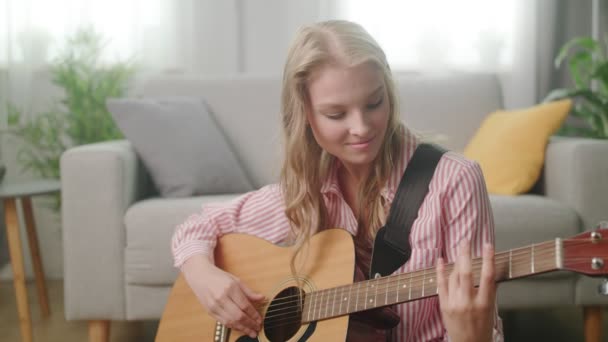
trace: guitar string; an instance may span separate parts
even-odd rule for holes
[[[496,266],[503,265],[503,262],[510,258],[512,266],[519,266],[531,263],[529,261],[533,255],[530,250],[520,252],[511,253],[510,257],[506,252],[499,253],[495,259]],[[409,280],[410,278],[414,279],[427,276],[434,272],[435,267],[428,268],[410,272],[411,276],[407,277],[407,273],[403,273],[380,278],[384,280],[388,278],[399,277],[405,277]],[[555,246],[539,246],[541,247],[534,250],[534,257],[546,257],[548,253],[551,256]],[[472,267],[480,267],[483,261],[479,258],[477,258],[472,261]],[[327,291],[333,291],[334,287],[330,289],[326,289],[315,291],[315,295],[319,295]],[[452,268],[455,263],[446,264],[446,268]],[[269,302],[264,302],[259,307],[265,306]],[[292,298],[299,298],[299,295],[293,295]],[[342,285],[346,287],[353,285],[354,284]],[[582,258],[582,260],[588,261],[588,258]],[[419,275],[414,275],[412,274],[424,273]],[[570,258],[567,260],[574,260],[574,258]],[[555,260],[551,259],[552,263]],[[371,282],[372,280],[366,280]]]
[[[431,295],[436,295],[436,285],[427,285],[421,284],[418,280],[415,284],[411,285],[412,292],[413,290],[415,294],[414,299],[417,299],[418,294],[415,292],[420,292],[420,296],[423,293],[421,289],[427,290],[433,294]],[[334,312],[336,307],[335,296],[333,301],[328,299],[323,302],[322,297],[318,300],[320,301],[318,311],[320,313],[325,311],[325,316],[330,317],[333,315],[329,315],[330,308],[333,308]],[[382,289],[380,295],[383,295],[387,297],[390,295],[391,297],[395,296],[395,293],[399,293],[408,292],[409,289],[404,290],[400,288],[394,290],[392,289],[387,291],[387,289],[391,288],[391,286],[388,282],[385,284],[378,284],[379,288],[385,287],[383,291]],[[355,294],[351,294],[351,297],[361,298],[364,287],[358,288]],[[272,312],[283,311],[283,313],[279,315],[267,315],[266,318],[269,319],[279,316],[283,316],[285,314],[286,308],[276,310]],[[298,310],[293,310],[294,306],[291,306],[286,309],[292,309],[291,312],[295,312],[297,316]],[[368,310],[366,302],[365,305],[365,309],[356,311]],[[344,308],[348,310],[353,309],[351,304],[350,307]],[[289,304],[286,302],[280,304],[283,306]],[[346,293],[342,292],[339,297],[341,297]],[[409,296],[408,301],[413,300]],[[384,306],[389,304],[379,305]],[[378,295],[372,295],[375,297]],[[363,301],[361,301],[363,307]],[[312,303],[308,305],[313,305]],[[341,309],[340,307],[339,311],[339,313]],[[357,309],[357,306],[354,307]],[[337,293],[338,291],[334,291]],[[376,307],[376,305],[373,306]],[[317,311],[317,309],[314,310]],[[316,316],[316,314],[313,315]]]
[[[315,291],[315,298],[310,297],[309,301],[309,305],[315,305],[310,303],[320,295],[319,301],[322,301],[323,295],[327,293],[328,297],[331,295],[328,291],[334,291],[334,296],[339,292],[341,292],[340,297],[346,294],[347,288],[355,284],[350,284],[345,286],[317,291]],[[416,276],[404,277],[404,280],[409,283],[411,277],[411,284],[412,291],[423,291],[420,289],[430,289],[431,284],[424,285],[424,282],[419,279],[421,276]],[[394,284],[395,280],[389,280],[385,277],[376,281],[374,285],[380,288],[384,287],[386,289],[380,294],[386,296],[391,295],[397,292],[402,292],[401,288],[396,291],[385,291]],[[285,306],[294,303],[298,303],[300,300],[284,301],[289,297],[281,297],[282,302],[277,304],[284,308],[278,309],[274,308],[267,311],[266,318],[271,318],[275,316],[267,314],[286,310]],[[363,292],[369,293],[370,287],[369,285],[362,285],[357,288],[353,294],[352,288],[349,295],[352,297],[356,297],[358,302]],[[539,260],[538,262],[535,262],[535,266],[542,269],[548,266],[553,267],[554,262],[550,259],[548,262]],[[327,305],[335,306],[335,299],[332,304],[329,304],[329,297],[325,304],[320,303],[319,311],[325,310],[327,313],[329,311]],[[435,272],[431,271],[422,275],[425,281],[428,274],[428,279],[434,279]],[[540,258],[546,255],[547,250],[537,250],[539,252],[534,255]],[[474,272],[479,270],[479,264],[472,266]],[[452,267],[446,267],[446,272],[450,272]],[[521,266],[521,264],[516,262],[514,266]],[[581,258],[587,263],[588,258]],[[526,262],[526,266],[531,263]],[[376,291],[375,290],[372,286],[372,291]],[[289,309],[294,307],[292,306],[287,308]],[[453,266],[453,264],[449,264],[449,266]],[[297,295],[290,297],[298,297]]]
[[[375,291],[374,287],[369,285],[387,288],[393,286],[395,282],[395,277],[400,276],[402,277],[396,280],[414,288],[424,285],[422,280],[428,280],[436,278],[436,272],[430,268],[428,272],[419,271],[410,273],[409,277],[405,274],[401,274],[369,281],[364,285],[360,282],[317,291],[310,293],[316,297],[309,297],[311,302],[319,297],[322,299],[324,295],[335,295],[338,291],[341,292],[341,296],[350,290],[350,296],[360,296],[361,294],[370,290]],[[547,268],[555,268],[554,260],[538,260],[534,263],[536,268],[544,270],[536,273],[547,271]],[[281,307],[293,303],[299,303],[299,295],[281,297]],[[480,264],[472,265],[472,272],[480,272]],[[512,262],[512,266],[518,267],[523,265],[528,266],[529,262],[523,264],[519,262]],[[545,251],[540,251],[535,255],[540,258],[546,255]],[[446,272],[450,272],[453,268],[453,264],[449,264],[450,267],[446,267]],[[580,258],[580,260],[586,263],[590,260],[587,258]],[[270,309],[267,313],[272,313],[283,309],[274,310]],[[290,297],[297,300],[284,301]],[[358,284],[360,285],[355,290],[351,289]],[[416,273],[425,273],[420,275],[413,275]],[[515,278],[519,274],[516,275],[509,278]],[[575,261],[572,257],[568,260]],[[503,279],[509,279],[508,276]],[[526,272],[524,275],[530,274]],[[424,286],[431,286],[429,284]]]
[[[387,281],[383,279],[381,282],[376,282],[374,286],[364,285],[360,283],[353,284],[351,288],[340,287],[332,288],[333,293],[327,292],[321,294],[315,293],[314,297],[312,296],[306,298],[308,305],[308,312],[310,306],[316,306],[319,301],[321,306],[326,305],[336,306],[341,301],[336,301],[337,295],[341,298],[351,298],[351,301],[357,300],[358,303],[365,294],[375,297],[382,296],[388,297],[389,295],[393,296],[397,292],[412,291],[419,292],[436,290],[436,282],[433,283],[437,274],[433,272],[423,279],[412,277],[411,281],[405,277],[403,282]],[[290,308],[299,303],[299,300],[292,300],[283,296],[280,301],[272,304],[266,313],[266,317],[271,318],[271,314],[280,312]],[[545,262],[539,262],[534,265],[544,271],[554,267],[553,261]],[[516,272],[515,276],[500,278],[499,280],[507,280],[522,277]],[[380,293],[378,294],[376,289],[380,289]],[[448,272],[452,270],[446,270],[446,277]],[[376,291],[371,295],[370,291]],[[395,290],[396,285],[400,288]],[[475,278],[479,278],[476,273]],[[405,287],[400,286],[402,283]]]
[[[511,265],[520,266],[524,264],[529,265],[528,259],[530,259],[532,255],[532,245],[511,250]],[[411,291],[420,291],[420,284],[424,289],[424,284],[420,282],[420,277],[427,277],[426,270],[432,270],[433,268],[424,269],[412,272],[410,277],[403,277],[404,280],[410,281],[415,284],[411,286]],[[534,256],[539,258],[546,256],[546,252],[553,253],[555,248],[551,241],[533,245],[536,249],[534,251]],[[404,276],[404,274],[400,274],[378,279],[377,284],[379,286],[384,286],[386,290],[395,281],[393,280],[385,281],[395,276]],[[320,293],[322,301],[322,296],[325,292],[334,291],[334,295],[341,288],[343,290],[355,284],[348,284],[348,285],[330,289],[326,289],[313,292],[317,297]],[[564,239],[563,242],[569,242],[568,247],[583,244],[588,244],[589,240],[573,239]],[[364,292],[363,289],[367,287],[366,291],[369,292],[369,285],[363,285],[365,286],[360,286],[354,294],[358,301],[360,296]],[[473,272],[477,271],[482,262],[482,260],[478,258],[472,260],[472,268]],[[499,263],[500,260],[508,258],[508,252],[500,252],[496,258],[495,256],[495,263]],[[324,309],[328,313],[329,298],[325,304],[320,303],[319,313]],[[535,266],[540,268],[545,267],[546,262],[544,261],[534,262]],[[590,258],[568,258],[569,261],[579,260],[587,263]],[[452,271],[454,264],[452,263],[446,265],[446,273]],[[393,293],[403,292],[399,289],[395,291],[382,292],[382,295],[387,295]],[[513,261],[523,256],[527,261],[524,263],[518,263],[521,260]],[[284,314],[272,316],[267,315],[265,319],[276,317],[284,316]],[[553,266],[554,260],[549,260],[548,266]],[[284,306],[290,303],[288,302],[282,302],[280,305]],[[435,271],[429,271],[427,275],[435,274]],[[420,273],[425,272],[421,275],[413,276],[414,273]],[[297,317],[302,317],[296,313],[299,312],[293,310],[290,312],[295,312]],[[281,318],[283,320],[291,318],[289,316]],[[291,301],[291,303],[298,303],[299,299],[295,301]],[[269,310],[266,314],[277,311]],[[289,296],[281,298],[281,300],[289,298]],[[387,283],[381,284],[380,281],[384,281]],[[352,290],[351,292],[350,296],[353,296]],[[300,297],[296,295],[290,297]],[[269,327],[273,325],[268,325],[265,327]]]
[[[266,328],[273,328],[296,323],[301,324],[305,324],[302,320],[302,315],[296,310],[279,315],[271,316],[274,320],[263,326]],[[316,320],[327,319],[346,315],[346,312],[341,313],[330,315],[324,315],[315,319],[311,319],[310,321]],[[329,311],[328,302],[326,302],[322,307],[318,308],[318,312],[321,312],[322,310]],[[408,292],[406,291],[399,290],[395,291],[388,291],[389,295],[398,292]],[[417,298],[411,299],[406,300],[405,302],[418,300],[424,297],[418,297]],[[411,291],[421,291],[421,287],[416,287],[416,290],[413,286]],[[436,290],[433,293],[425,297],[432,297],[437,296]],[[376,308],[376,307],[362,309],[356,311],[364,311]],[[385,305],[380,305],[378,307],[387,306]],[[383,295],[386,293],[382,293]],[[350,306],[352,307],[352,303]]]
[[[301,324],[305,324],[302,320],[303,314],[300,314],[298,310],[294,311],[292,310],[291,312],[287,312],[283,314],[279,315],[271,316],[273,320],[267,324],[264,325],[265,328],[274,328],[282,326],[296,323]],[[311,319],[310,321],[325,319],[330,319],[328,318],[343,316],[347,314],[345,311],[344,313],[340,313],[331,315],[324,315],[321,317]],[[325,306],[318,308],[318,313],[324,310],[329,311],[328,303],[326,303]],[[370,310],[378,307],[387,306],[385,305],[380,305],[380,306],[368,308],[367,307],[361,310],[354,311],[354,312]],[[413,299],[409,299],[403,302],[414,301],[423,298],[423,297],[417,297]],[[429,295],[424,297],[431,297],[437,296],[436,290]],[[387,293],[392,294],[398,292],[408,292],[406,291],[398,290],[396,291],[390,291]],[[412,289],[413,291],[420,291],[421,288],[418,287],[414,290],[414,286]],[[352,307],[352,303],[350,306]]]
[[[385,304],[377,305],[377,296],[384,296],[392,299],[397,298],[396,294],[404,294],[404,298],[409,298],[404,301],[408,301],[422,298],[422,292],[428,292],[432,296],[437,295],[437,290],[436,283],[426,285],[419,281],[416,283],[408,284],[409,288],[393,287],[387,283],[386,285],[382,284],[378,285],[379,288],[384,287],[379,294],[370,295],[376,299],[372,308],[367,307],[368,301],[364,301],[363,291],[350,295],[351,302],[344,307],[344,310],[349,311],[353,307],[352,303],[358,303],[363,302],[362,307],[365,306],[365,310],[392,304]],[[338,298],[337,291],[334,295],[334,299],[329,298],[325,300],[319,297],[318,303],[312,304],[309,302],[307,309],[312,305],[320,304],[314,311],[319,313],[324,312],[327,314],[331,308],[340,312],[342,311],[342,300],[336,301],[335,298]],[[298,301],[286,302],[280,304],[283,308],[268,311],[264,319],[269,319],[282,316],[287,313],[295,313],[297,316],[299,311],[295,305],[288,305]],[[341,292],[339,297],[347,295],[347,292]],[[275,315],[268,315],[271,311]],[[410,297],[414,293],[414,299]],[[333,315],[321,315],[330,317]],[[283,313],[276,314],[281,311]]]
[[[511,258],[511,265],[516,267],[524,265],[529,265],[532,254],[530,249],[524,251],[514,252],[509,257],[508,252],[501,252],[495,259],[495,266],[503,265],[503,262]],[[425,278],[435,273],[435,267],[433,267],[410,272],[408,278],[407,273],[403,273],[381,278],[375,282],[385,281],[389,279],[390,282],[406,280],[418,281],[419,278]],[[554,246],[540,246],[540,244],[534,252],[534,257],[542,258],[552,254],[554,250]],[[325,292],[334,291],[335,287],[330,289],[324,289],[312,292],[316,296],[322,296]],[[477,258],[472,261],[472,268],[476,268],[481,267],[483,261],[481,259]],[[446,264],[446,271],[450,271],[454,268],[454,263]],[[280,298],[282,299],[290,298],[296,298],[295,302],[299,302],[299,295],[294,295],[290,296]],[[337,288],[347,288],[357,283],[338,286]],[[268,302],[267,300],[256,307],[261,308],[265,306]],[[587,258],[582,258],[582,260],[586,261],[590,260]],[[375,280],[367,280],[370,284]],[[551,257],[550,263],[555,262]],[[534,263],[536,267],[540,261]],[[567,260],[574,260],[572,257]]]

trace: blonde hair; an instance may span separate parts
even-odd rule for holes
[[[321,148],[314,138],[310,127],[307,123],[306,112],[310,107],[308,84],[311,73],[323,66],[332,65],[353,66],[368,62],[382,72],[389,103],[389,118],[384,141],[368,178],[360,188],[358,194],[359,232],[354,242],[360,247],[370,242],[385,220],[385,210],[380,191],[387,182],[392,168],[398,160],[392,159],[402,155],[404,142],[404,130],[399,119],[398,103],[391,71],[383,51],[374,39],[360,25],[347,21],[333,20],[314,24],[300,29],[290,47],[284,69],[282,91],[282,124],[284,140],[284,161],[281,172],[281,187],[286,205],[285,213],[290,221],[295,252],[291,262],[292,272],[296,274],[295,260],[296,256],[314,233],[327,228],[328,220],[327,213],[321,192],[322,183],[327,177],[334,158]],[[360,255],[366,248],[357,248],[358,257],[370,257],[367,255]],[[363,228],[363,222],[368,224]]]

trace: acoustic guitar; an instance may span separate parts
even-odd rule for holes
[[[207,314],[181,274],[173,287],[160,322],[156,338],[156,342],[191,341],[212,341],[216,342],[235,341],[345,341],[347,333],[349,314],[394,304],[416,300],[437,295],[435,267],[353,283],[355,264],[354,244],[350,234],[340,229],[329,229],[315,235],[296,261],[301,279],[295,279],[292,275],[289,264],[292,251],[288,248],[276,246],[262,239],[242,234],[230,234],[219,239],[215,252],[216,265],[237,276],[254,290],[270,299],[258,308],[263,318],[263,326],[257,339],[252,339],[238,331],[229,329]],[[552,271],[565,270],[592,276],[607,275],[608,241],[608,229],[599,229],[565,239],[560,238],[495,254],[496,281],[501,282]],[[478,285],[481,271],[481,257],[472,261],[474,281]],[[446,268],[449,272],[454,264],[448,264]]]

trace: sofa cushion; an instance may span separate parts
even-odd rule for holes
[[[126,282],[130,284],[149,285],[171,285],[178,275],[178,271],[173,265],[173,258],[171,252],[171,238],[175,227],[185,221],[188,216],[201,210],[201,206],[207,203],[228,201],[233,199],[239,195],[215,195],[186,198],[154,198],[140,201],[129,208],[125,215],[124,222],[125,222],[127,243],[125,253],[125,262]]]
[[[107,106],[120,129],[130,142],[146,167],[160,193],[165,197],[182,197],[222,193],[239,193],[252,190],[251,184],[244,172],[204,101],[199,97],[163,97],[165,98],[125,99],[111,99],[107,101]]]
[[[572,104],[570,98],[564,100],[542,104],[525,109],[513,111],[497,111],[491,114],[484,120],[474,136],[466,147],[464,153],[466,157],[478,161],[482,169],[489,193],[508,195],[514,195],[526,193],[531,189],[540,177],[545,158],[545,151],[550,137],[562,124],[569,112]]]

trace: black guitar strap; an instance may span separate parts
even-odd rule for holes
[[[438,146],[430,144],[420,144],[415,151],[402,177],[390,209],[386,224],[378,232],[375,238],[370,269],[370,279],[391,274],[409,260],[411,253],[411,247],[409,241],[411,227],[418,215],[418,211],[429,189],[429,185],[439,161],[446,151]]]

